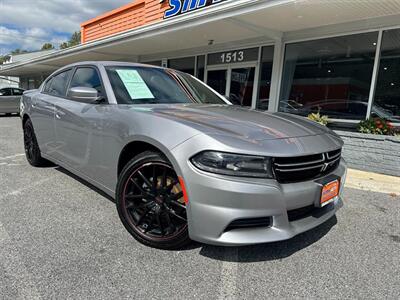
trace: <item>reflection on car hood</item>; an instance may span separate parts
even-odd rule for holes
[[[187,104],[185,105],[155,105],[151,107],[151,113],[155,115],[176,121],[191,127],[205,134],[234,136],[243,139],[249,139],[254,141],[309,136],[322,134],[330,131],[322,126],[302,118],[282,113],[270,113],[253,110],[236,106],[222,105],[211,105]]]

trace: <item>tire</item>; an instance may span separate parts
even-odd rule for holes
[[[173,250],[180,249],[190,243],[186,213],[186,207],[184,203],[182,190],[180,186],[178,177],[169,161],[159,153],[151,151],[147,151],[136,156],[128,162],[120,174],[116,190],[116,204],[119,216],[123,224],[128,231],[136,240],[145,245],[155,248],[167,250]]]
[[[24,145],[25,153],[27,160],[29,164],[35,167],[40,167],[47,166],[48,162],[44,159],[41,156],[40,148],[39,147],[34,130],[32,123],[30,119],[29,119],[27,120],[26,120],[23,127],[24,139]]]

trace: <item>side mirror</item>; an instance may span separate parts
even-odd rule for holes
[[[68,90],[68,92],[67,96],[72,99],[78,101],[80,101],[88,103],[93,103],[99,100],[99,94],[97,90],[93,88],[87,87],[73,87]]]

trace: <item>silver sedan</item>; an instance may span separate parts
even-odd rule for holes
[[[21,104],[26,156],[32,166],[41,166],[50,161],[63,167],[115,198],[120,219],[132,236],[144,244],[163,249],[179,249],[192,240],[219,245],[244,245],[284,240],[315,227],[331,218],[342,205],[341,197],[346,175],[346,165],[341,157],[342,141],[335,133],[324,127],[300,117],[281,113],[271,113],[234,106],[199,80],[187,74],[169,69],[130,63],[104,62],[85,62],[64,67],[51,75],[38,90],[25,92]]]
[[[9,87],[11,88],[6,88],[0,89],[0,113],[5,113],[3,114],[9,115],[13,113],[18,113],[19,111],[19,106],[21,97],[24,91],[24,90],[17,88],[13,88]]]

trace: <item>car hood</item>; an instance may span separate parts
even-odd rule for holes
[[[188,104],[186,105],[159,105],[151,107],[151,112],[160,117],[167,118],[191,127],[203,133],[213,135],[226,135],[256,141],[279,139],[310,136],[323,134],[331,131],[318,124],[296,116],[282,113],[273,113],[258,111],[237,106],[223,105],[210,105]]]

